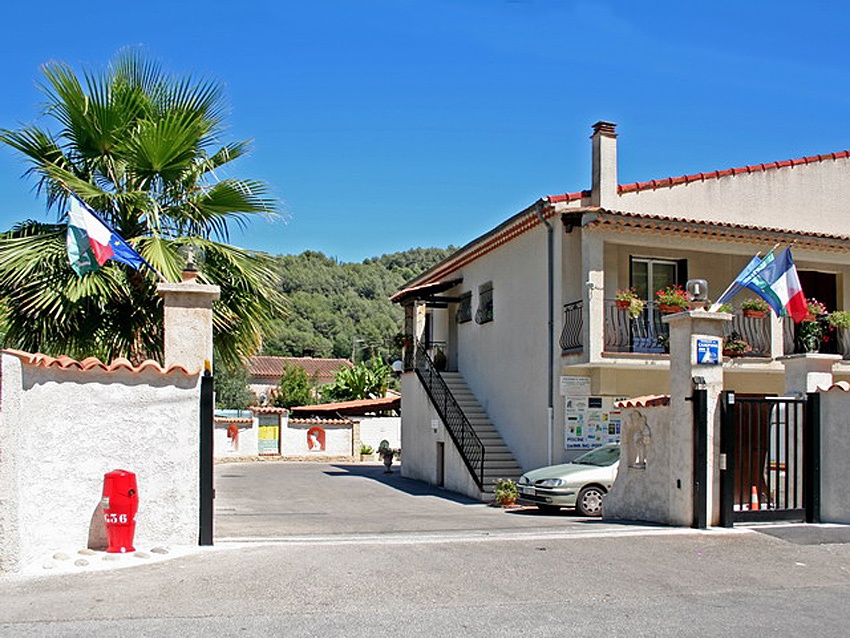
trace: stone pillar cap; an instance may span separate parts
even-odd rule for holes
[[[733,317],[732,313],[722,312],[710,312],[703,309],[697,310],[690,310],[668,315],[662,316],[662,322],[667,323],[682,321],[688,319],[731,321]]]
[[[212,296],[213,300],[218,300],[220,297],[220,287],[216,285],[203,284],[199,284],[192,281],[187,282],[175,283],[160,283],[157,287],[157,293],[161,296],[168,293],[195,294]]]

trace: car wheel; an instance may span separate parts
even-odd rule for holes
[[[559,506],[546,504],[538,504],[537,507],[542,513],[553,514],[559,512],[561,508]]]
[[[606,492],[603,488],[596,486],[587,486],[582,488],[578,495],[576,505],[578,512],[584,516],[596,517],[601,516],[602,504],[603,499]]]

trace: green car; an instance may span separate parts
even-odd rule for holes
[[[561,507],[574,508],[583,516],[600,516],[602,511],[602,503],[604,496],[610,489],[616,477],[620,458],[620,447],[616,444],[608,444],[590,451],[576,458],[570,463],[545,467],[530,471],[522,475],[518,482],[519,502],[526,504],[536,505],[541,511],[550,512],[558,511]]]

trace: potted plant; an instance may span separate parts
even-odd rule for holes
[[[637,296],[633,288],[626,288],[628,289],[618,290],[615,295],[615,304],[618,309],[622,310],[626,310],[631,318],[637,318],[643,312],[646,302]]]
[[[680,285],[672,285],[659,290],[655,293],[660,312],[667,314],[680,312],[687,309],[690,305],[687,292]]]
[[[495,502],[504,507],[510,507],[514,505],[518,497],[518,489],[515,483],[509,479],[498,479],[495,485]]]
[[[733,331],[724,339],[723,348],[723,352],[724,356],[734,357],[741,356],[751,351],[750,345],[742,337],[739,333]]]
[[[360,454],[360,461],[371,461],[375,460],[375,456],[374,449],[369,445],[361,443]]]
[[[447,364],[447,358],[444,352],[441,347],[436,347],[433,357],[433,363],[436,370],[441,371],[445,371]]]
[[[797,325],[797,342],[800,348],[804,352],[818,352],[822,343],[825,339],[825,335],[827,330],[831,324],[827,315],[826,308],[822,303],[813,298],[807,300],[808,315]]]
[[[762,299],[757,297],[749,298],[742,302],[741,307],[743,316],[749,318],[765,318],[770,307],[768,303]]]
[[[734,308],[730,305],[732,304],[724,303],[717,308],[716,312],[730,313],[734,313]]]
[[[850,354],[850,311],[845,310],[843,311],[835,311],[827,315],[826,319],[830,326],[834,328],[837,333],[839,348],[839,352],[846,357]]]
[[[803,320],[803,322],[809,322],[816,321],[820,317],[827,314],[827,311],[825,305],[813,298],[805,300],[807,301],[808,315]]]

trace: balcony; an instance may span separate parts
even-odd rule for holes
[[[663,316],[656,302],[649,302],[638,316],[632,317],[627,310],[617,308],[615,299],[605,299],[604,304],[604,345],[603,352],[621,354],[640,354],[666,356],[669,336],[669,326],[661,320]],[[733,314],[733,319],[724,331],[727,336],[734,332],[750,345],[750,350],[739,356],[753,358],[769,358],[771,354],[771,318],[769,314],[762,318],[745,316],[738,308]],[[560,343],[564,355],[584,352],[584,301],[576,301],[564,305],[564,320]],[[790,345],[795,346],[792,323]],[[790,341],[786,335],[786,345]]]

